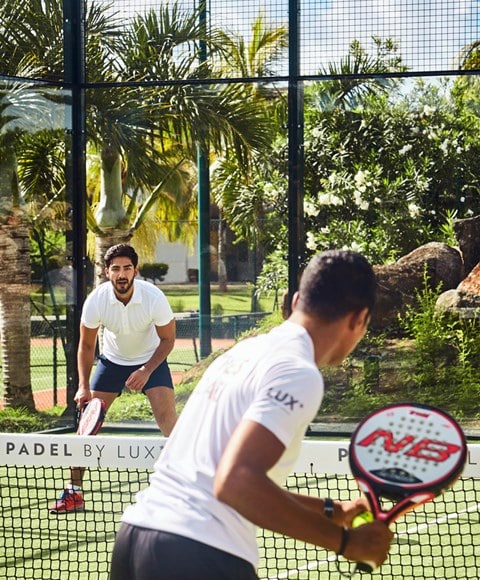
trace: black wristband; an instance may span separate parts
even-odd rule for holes
[[[328,497],[323,500],[324,502],[324,514],[327,518],[332,519],[333,519],[334,513],[334,503],[332,499]]]
[[[349,532],[347,528],[343,527],[341,528],[342,532],[342,535],[340,544],[339,548],[337,552],[337,555],[343,555],[344,552],[346,548],[349,538]]]

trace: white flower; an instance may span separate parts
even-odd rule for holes
[[[317,248],[317,244],[313,233],[311,232],[307,232],[306,238],[306,246],[308,250],[315,251]]]
[[[449,140],[445,139],[440,146],[440,148],[445,156],[448,154],[448,141]]]
[[[406,154],[406,153],[412,149],[412,144],[406,144],[399,150],[399,154],[402,155]]]
[[[362,198],[361,193],[360,191],[356,190],[353,195],[355,204],[360,208],[358,209],[367,210],[369,206],[369,204],[367,201]]]
[[[408,210],[411,217],[414,218],[419,216],[421,212],[420,207],[415,204],[413,202],[408,205]]]
[[[435,108],[427,105],[425,105],[423,110],[423,114],[426,116],[430,116],[435,112]]]
[[[363,191],[365,190],[365,186],[368,185],[368,178],[371,172],[367,171],[358,170],[354,177],[355,185],[356,185],[358,189],[362,190],[362,186],[364,188]]]
[[[331,205],[336,206],[343,205],[343,200],[337,196],[333,195],[335,194],[325,193],[327,194],[320,194],[318,197],[318,201],[320,205]]]
[[[363,250],[362,245],[357,242],[353,241],[350,245],[344,245],[341,249],[346,251],[349,250],[359,253],[361,253]]]
[[[369,206],[369,202],[365,201],[367,200],[362,200],[360,204],[358,205],[359,209],[363,210],[364,211],[368,210]]]
[[[318,216],[319,212],[319,208],[315,206],[312,202],[306,201],[304,201],[304,213],[309,216],[313,217]]]

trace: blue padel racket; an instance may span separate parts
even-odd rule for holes
[[[106,414],[106,405],[103,399],[95,397],[86,403],[81,410],[79,415],[77,433],[79,435],[94,435],[98,432],[102,425]]]
[[[391,404],[370,414],[358,424],[351,438],[349,453],[350,468],[361,490],[367,498],[374,518],[388,525],[404,514],[432,500],[452,486],[459,477],[465,465],[467,454],[466,440],[460,425],[446,412],[428,405],[414,403]],[[376,565],[370,562],[357,563],[356,571],[371,573]],[[369,514],[362,514],[353,521],[354,526],[367,519]],[[388,509],[384,508],[387,500]]]

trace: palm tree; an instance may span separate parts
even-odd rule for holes
[[[47,102],[41,93],[27,85],[19,82],[5,83],[0,86],[0,253],[2,260],[2,273],[4,282],[0,287],[0,331],[2,343],[2,359],[4,376],[5,400],[7,405],[34,408],[30,374],[30,262],[29,237],[30,224],[25,205],[25,199],[19,183],[17,152],[19,143],[24,135],[30,131],[35,119],[44,115],[48,109]]]
[[[480,67],[480,41],[475,40],[464,47],[460,52],[459,57],[458,55],[459,68],[465,70],[478,70]]]
[[[252,151],[260,149],[268,142],[270,122],[263,108],[242,85],[213,84],[206,79],[221,78],[219,66],[224,36],[210,29],[206,39],[196,11],[187,14],[174,5],[163,5],[158,13],[151,11],[127,24],[116,18],[111,6],[89,2],[86,17],[86,60],[91,82],[118,83],[110,88],[90,90],[87,95],[87,127],[91,167],[98,167],[99,185],[89,190],[88,226],[94,237],[96,262],[100,263],[106,247],[119,241],[129,240],[136,234],[136,245],[152,251],[156,244],[156,232],[161,230],[172,238],[186,232],[171,224],[177,219],[192,219],[196,210],[194,161],[197,144],[207,137],[212,152],[220,152],[226,148],[234,152],[242,167],[246,167]],[[14,378],[4,359],[11,357],[9,366],[25,373],[29,367],[30,310],[27,291],[30,272],[28,252],[28,219],[22,203],[25,193],[18,188],[18,164],[15,143],[27,127],[21,125],[28,120],[30,133],[44,106],[46,119],[51,111],[45,91],[27,90],[17,83],[2,85],[0,160],[0,248],[11,269],[7,278],[15,287],[13,293],[5,286],[0,293],[3,341],[21,340],[25,348],[11,348],[6,344],[3,351],[8,404],[33,406],[29,380]],[[0,6],[0,61],[9,68],[0,71],[13,77],[59,80],[63,79],[63,17],[60,3],[55,0],[11,1]],[[22,169],[22,174],[35,196],[40,190],[32,172]],[[208,62],[199,62],[198,49],[200,41],[207,42],[210,50]],[[61,189],[53,188],[47,195],[57,198]],[[149,233],[148,241],[141,241],[142,230]],[[45,123],[38,123],[38,130],[46,129]],[[23,292],[17,287],[20,279]]]
[[[213,177],[215,202],[219,208],[218,255],[222,263],[226,262],[225,221],[230,225],[238,237],[261,249],[267,234],[262,218],[267,201],[257,182],[262,179],[259,170],[259,160],[267,157],[280,128],[285,121],[286,109],[285,95],[274,86],[263,80],[275,73],[275,68],[285,55],[285,50],[288,45],[288,31],[286,27],[269,28],[266,24],[264,16],[262,11],[252,23],[250,40],[247,44],[243,37],[225,37],[224,42],[227,52],[225,67],[229,75],[233,74],[251,81],[262,78],[262,81],[251,82],[244,87],[246,100],[255,100],[269,118],[271,122],[268,133],[261,147],[255,149],[249,163],[243,163],[237,156],[231,155],[227,149],[219,155],[213,170]],[[225,284],[227,280],[222,280],[219,272],[219,282]],[[261,253],[258,257],[261,263],[262,258]]]
[[[28,175],[20,176],[19,160],[22,156],[22,147],[35,134],[43,131],[46,135],[55,125],[54,112],[56,107],[54,100],[60,102],[60,98],[51,99],[53,92],[19,79],[46,78],[60,78],[63,51],[62,42],[63,17],[55,0],[33,0],[27,3],[17,0],[0,5],[0,51],[1,73],[8,79],[0,85],[0,246],[4,282],[0,287],[0,326],[5,393],[5,403],[9,406],[34,408],[30,371],[30,337],[31,319],[30,296],[30,254],[29,241],[31,222],[29,211],[28,193],[24,188],[24,176],[29,181]],[[43,160],[38,167],[45,167]]]
[[[153,84],[149,89],[132,84],[110,91],[94,91],[88,98],[90,138],[100,158],[101,186],[96,194],[94,211],[90,215],[89,227],[95,235],[97,274],[101,280],[103,273],[101,258],[106,247],[121,240],[130,240],[149,217],[152,226],[152,214],[159,219],[153,221],[171,240],[174,236],[172,231],[160,217],[169,215],[169,224],[179,220],[191,221],[196,215],[196,202],[193,178],[197,144],[207,136],[209,146],[213,152],[231,148],[242,162],[246,163],[252,149],[262,146],[267,133],[268,121],[262,108],[254,101],[247,99],[243,88],[237,86],[204,84],[205,79],[217,78],[220,73],[214,66],[215,58],[224,51],[225,35],[209,29],[207,37],[199,23],[199,11],[187,13],[173,3],[134,18],[130,26],[121,35],[121,45],[115,48],[122,57],[116,60],[106,55],[95,61],[105,63],[104,67],[96,67],[98,76],[95,80]],[[211,57],[205,62],[200,60],[198,50],[201,41],[208,42]]]
[[[388,94],[399,81],[388,77],[379,76],[391,72],[404,72],[406,68],[397,52],[397,45],[390,39],[382,40],[377,37],[372,37],[373,42],[377,53],[371,56],[357,40],[351,43],[348,54],[337,63],[332,63],[320,69],[319,74],[329,79],[315,84],[310,94],[310,99],[316,108],[326,111],[333,110],[338,107],[344,110],[352,110],[369,95]]]

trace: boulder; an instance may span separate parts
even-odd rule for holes
[[[479,315],[475,310],[480,308],[480,262],[472,270],[465,279],[462,280],[456,288],[443,293],[438,298],[436,304],[436,308],[454,312],[463,317],[470,317]]]
[[[462,255],[465,269],[465,275],[468,275],[472,270],[480,261],[480,215],[469,218],[454,220],[453,227],[458,246]]]
[[[457,288],[464,277],[464,267],[461,253],[455,248],[441,242],[431,242],[416,249],[392,264],[374,266],[378,283],[377,304],[372,316],[371,327],[379,329],[397,324],[398,315],[405,313],[407,307],[415,303],[417,292],[421,291],[425,283],[425,274],[429,288],[436,289],[441,283],[441,288],[446,291]]]

